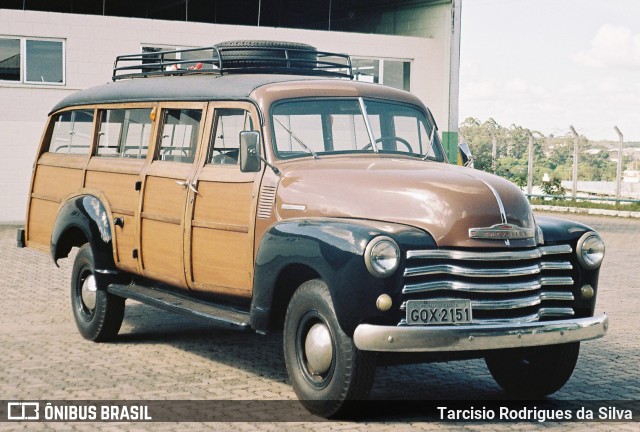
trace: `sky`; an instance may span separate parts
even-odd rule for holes
[[[485,121],[491,117],[504,127],[514,124],[556,136],[568,135],[570,124],[581,134],[592,140],[619,140],[613,126],[618,126],[626,141],[640,141],[640,0],[462,0],[460,88],[459,105],[460,123],[470,116]]]

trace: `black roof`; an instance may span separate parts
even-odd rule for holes
[[[281,75],[269,74],[210,75],[201,74],[194,75],[123,80],[118,81],[80,91],[66,97],[53,107],[52,112],[68,107],[95,104],[138,102],[173,101],[241,100],[247,99],[254,90],[261,86],[273,83],[299,81],[308,81],[322,79],[326,81],[327,77]]]

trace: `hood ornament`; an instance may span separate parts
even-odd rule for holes
[[[528,239],[535,238],[535,229],[523,228],[516,225],[505,223],[502,223],[487,227],[469,228],[469,238],[474,239],[497,240],[505,240]]]

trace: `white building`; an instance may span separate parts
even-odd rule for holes
[[[459,46],[460,0],[360,0],[324,0],[329,6],[328,19],[313,22],[305,21],[296,28],[270,27],[264,24],[294,26],[296,16],[308,17],[301,12],[296,15],[291,12],[276,14],[272,8],[268,14],[264,8],[268,4],[304,5],[311,9],[319,7],[316,3],[281,0],[251,0],[258,8],[256,17],[261,26],[220,24],[226,12],[228,23],[252,17],[252,9],[236,18],[230,17],[231,10],[215,10],[215,23],[191,21],[208,21],[204,0],[199,1],[204,9],[196,9],[199,0],[165,2],[144,0],[117,10],[110,6],[111,0],[88,0],[81,2],[62,0],[47,2],[52,12],[28,10],[29,0],[13,1],[15,9],[0,9],[0,146],[3,156],[0,160],[0,223],[20,223],[24,220],[32,166],[47,115],[55,103],[72,92],[111,81],[113,61],[117,55],[142,52],[146,50],[205,46],[228,40],[245,39],[286,40],[310,44],[322,50],[352,54],[357,78],[406,89],[418,96],[431,108],[451,157],[456,155]],[[107,16],[120,15],[139,16],[142,12],[137,5],[145,5],[147,16],[157,17],[169,13],[160,7],[164,3],[174,5],[184,3],[183,21]],[[237,8],[250,0],[231,1]],[[79,11],[93,14],[80,14],[73,4],[85,7]],[[332,31],[316,29],[325,26]]]

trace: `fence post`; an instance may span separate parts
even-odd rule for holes
[[[574,138],[573,164],[572,185],[572,198],[574,201],[576,200],[577,190],[578,166],[579,158],[579,136],[574,127],[570,125],[570,130]]]
[[[623,150],[623,135],[617,126],[614,126],[614,130],[615,130],[619,138],[619,151],[617,164],[616,183],[616,199],[620,200],[621,196],[621,184],[622,172]]]

